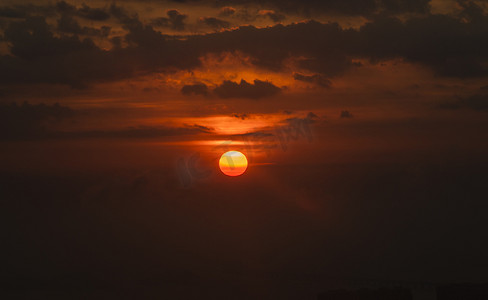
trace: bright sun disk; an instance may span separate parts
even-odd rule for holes
[[[242,153],[238,151],[228,151],[222,155],[219,161],[219,165],[220,169],[225,175],[230,176],[238,176],[243,174],[247,170],[248,162],[246,156]]]

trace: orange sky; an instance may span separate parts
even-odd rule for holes
[[[203,299],[316,299],[319,292],[365,282],[363,288],[414,282],[414,289],[452,282],[486,282],[486,230],[488,123],[488,4],[481,0],[334,0],[314,1],[292,0],[109,0],[2,0],[0,4],[0,218],[8,225],[0,227],[1,291],[16,297],[100,298]],[[232,177],[221,172],[220,158],[228,151],[240,151],[246,156],[247,168],[241,176]]]

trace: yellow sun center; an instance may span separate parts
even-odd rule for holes
[[[238,151],[228,151],[222,155],[219,161],[219,165],[220,169],[225,175],[230,176],[238,176],[243,174],[247,170],[248,162],[246,156],[242,153]]]

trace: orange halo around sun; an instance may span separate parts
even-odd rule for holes
[[[238,176],[243,174],[247,170],[248,162],[246,156],[242,153],[238,151],[228,151],[222,155],[219,161],[219,165],[220,169],[225,175],[230,176]]]

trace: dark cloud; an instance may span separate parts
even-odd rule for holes
[[[222,7],[220,10],[219,15],[222,16],[230,16],[235,14],[236,10],[236,9],[232,7],[226,6],[227,7]]]
[[[75,16],[89,20],[94,21],[104,21],[110,19],[110,11],[106,8],[94,8],[87,5],[83,3],[79,9],[76,6],[65,1],[60,1],[55,4],[55,8],[59,13],[64,14]]]
[[[167,12],[167,16],[169,17],[162,17],[155,19],[151,20],[151,25],[158,27],[166,27],[170,28],[174,30],[180,31],[185,29],[185,20],[188,16],[184,14],[182,14],[177,10],[172,9],[174,10],[168,10]]]
[[[339,0],[310,0],[306,1],[296,0],[230,0],[224,2],[228,5],[242,5],[240,6],[256,5],[268,9],[272,9],[293,14],[297,14],[312,15],[318,13],[337,13],[347,15],[357,15],[370,16],[379,13],[427,13],[430,9],[430,0]],[[201,2],[216,5],[224,3],[220,0],[186,0],[185,2]],[[181,2],[181,0],[176,1]]]
[[[187,95],[200,95],[207,96],[209,92],[207,85],[206,85],[202,83],[195,83],[197,84],[188,85],[184,85],[181,90],[182,94]]]
[[[91,39],[74,36],[57,36],[46,22],[45,17],[37,16],[10,22],[5,29],[3,39],[9,44],[11,53],[0,57],[0,82],[4,85],[15,83],[55,83],[68,84],[74,87],[84,87],[91,83],[107,81],[130,77],[135,73],[168,72],[174,70],[190,70],[201,65],[200,57],[210,53],[238,52],[250,56],[250,61],[254,66],[277,71],[282,70],[284,61],[293,57],[299,68],[295,80],[313,81],[323,86],[332,78],[340,75],[358,66],[357,59],[367,59],[374,63],[392,59],[399,59],[429,67],[438,75],[463,78],[488,76],[488,44],[488,18],[478,6],[468,6],[459,13],[464,16],[432,15],[410,18],[403,21],[389,17],[377,17],[358,29],[344,29],[336,23],[322,23],[311,21],[262,28],[243,26],[234,30],[182,37],[165,35],[146,25],[135,14],[131,14],[122,7],[113,4],[106,9],[122,24],[128,34],[113,38],[114,48],[109,51],[100,49]],[[59,19],[59,30],[80,35],[106,35],[108,28],[95,29],[82,27],[67,13]],[[185,15],[171,9],[160,25],[180,30],[184,27]],[[312,77],[304,77],[303,72],[313,72]],[[76,9],[66,4],[64,11]]]
[[[259,19],[260,18],[267,17],[265,16],[261,16],[258,14],[258,10],[254,10],[246,8],[242,8],[238,10],[233,14],[229,17],[235,18],[233,19],[238,19],[242,22],[249,24]]]
[[[130,75],[133,66],[120,63],[122,53],[102,51],[88,38],[81,40],[76,36],[67,36],[55,37],[43,17],[30,17],[23,21],[11,23],[5,30],[5,38],[11,45],[10,50],[13,55],[5,55],[0,57],[0,82],[4,85],[15,83],[54,83],[67,84],[77,88],[83,88],[88,82],[111,80]]]
[[[342,112],[341,110],[340,118],[352,118],[353,116],[349,111],[345,110],[343,110]]]
[[[119,36],[115,36],[115,37],[110,38],[110,42],[112,45],[114,49],[112,50],[120,50],[122,47],[123,38]]]
[[[231,115],[233,116],[231,117],[237,118],[243,120],[248,119],[251,117],[247,114],[240,114],[236,113]]]
[[[59,38],[54,36],[44,18],[42,17],[29,17],[24,21],[11,23],[4,33],[5,39],[11,43],[11,50],[12,54],[21,59],[32,60],[48,57],[53,57],[66,54],[77,51],[90,50],[97,49],[95,45],[89,40],[80,41],[76,38]]]
[[[462,9],[460,13],[460,16],[467,19],[471,21],[482,21],[485,17],[486,15],[482,6],[478,5],[483,3],[482,1],[476,2],[478,1],[468,0],[456,0],[457,3]]]
[[[25,18],[27,15],[27,13],[25,9],[23,9],[23,6],[7,6],[3,7],[0,7],[0,17],[11,18]]]
[[[58,30],[62,32],[66,32],[71,33],[80,34],[83,30],[79,24],[76,20],[70,16],[66,15],[64,15],[57,21],[58,23]]]
[[[426,13],[430,11],[430,4],[431,0],[382,0],[378,2],[379,9],[387,12],[396,13]]]
[[[302,68],[329,76],[336,76],[359,64],[352,62],[352,57],[367,58],[374,62],[397,58],[402,58],[410,62],[426,65],[442,76],[463,77],[483,76],[487,74],[486,66],[488,42],[483,38],[488,32],[488,19],[480,14],[481,8],[474,8],[470,14],[476,22],[445,15],[432,15],[410,18],[403,22],[396,18],[379,17],[369,22],[358,30],[344,29],[334,23],[324,24],[311,22],[257,29],[251,26],[242,27],[237,30],[219,35],[210,35],[204,36],[216,51],[242,51],[253,56],[255,65],[275,69],[279,69],[283,60],[291,53],[295,56],[305,57],[298,63]],[[233,42],[226,45],[225,41]]]
[[[313,21],[308,22],[296,23],[289,25],[277,25],[272,27],[258,28],[251,26],[243,26],[236,30],[198,36],[193,37],[189,42],[198,43],[200,48],[208,48],[207,52],[231,52],[238,51],[250,55],[252,63],[260,67],[275,70],[281,70],[285,59],[293,57],[300,57],[298,64],[303,68],[329,76],[336,76],[353,66],[351,59],[347,54],[357,33],[352,30],[343,30],[339,25],[334,23],[324,24]]]
[[[99,8],[94,8],[90,7],[85,4],[82,4],[82,7],[78,9],[78,16],[82,17],[83,18],[96,21],[100,21],[107,20],[110,16],[110,15],[105,9]]]
[[[485,64],[488,60],[488,41],[482,37],[488,35],[488,17],[484,16],[481,20],[474,22],[465,19],[444,15],[431,15],[427,17],[418,17],[409,19],[403,22],[395,18],[380,18],[361,27],[356,48],[357,54],[369,58],[373,61],[395,58],[402,58],[409,62],[417,63],[427,66],[439,75],[444,76],[464,78],[484,76],[488,75],[488,68]]]
[[[315,113],[311,112],[309,112],[304,118],[296,117],[291,118],[287,118],[285,121],[288,125],[295,126],[300,126],[304,123],[307,124],[312,124],[316,122],[319,118]]]
[[[29,4],[16,4],[8,6],[0,6],[0,18],[4,18],[19,19],[25,18],[29,16],[41,15],[44,16],[56,16],[56,9],[51,5],[39,5],[33,4],[27,3]]]
[[[269,17],[272,21],[277,22],[278,22],[282,21],[286,19],[286,16],[282,14],[276,12],[272,10],[260,10],[258,13],[259,16]]]
[[[229,28],[230,26],[230,22],[213,17],[203,17],[199,19],[199,22],[213,28],[218,29],[225,28]]]
[[[325,77],[319,74],[309,75],[305,75],[298,73],[294,73],[293,77],[294,77],[295,80],[302,81],[315,84],[324,87],[328,88],[332,85],[331,81]]]
[[[282,89],[267,81],[261,81],[256,79],[253,84],[243,80],[239,83],[234,82],[230,81],[225,81],[220,85],[213,90],[215,94],[222,98],[243,98],[256,99],[273,96],[280,93]]]
[[[137,15],[130,16],[129,13],[124,7],[116,5],[115,3],[112,3],[109,8],[109,11],[112,16],[113,14],[113,16],[124,24],[127,25],[128,19],[137,19]]]
[[[58,1],[60,2],[56,2],[55,6],[56,10],[60,12],[61,13],[68,13],[72,14],[76,13],[77,9],[76,6],[69,3],[65,1]]]
[[[103,50],[96,46],[90,38],[81,39],[77,36],[55,36],[43,17],[30,17],[23,21],[10,23],[5,30],[5,40],[9,42],[11,55],[0,56],[0,81],[3,85],[13,83],[56,83],[67,84],[77,88],[86,87],[89,83],[107,81],[130,77],[136,69],[145,72],[163,71],[173,68],[183,69],[194,67],[200,64],[198,50],[184,47],[184,41],[174,41],[166,42],[166,37],[149,26],[145,26],[136,18],[127,15],[120,9],[120,19],[129,32],[124,38],[130,46],[126,48],[116,47],[110,51]],[[76,25],[69,29],[80,30]]]
[[[219,16],[226,17],[231,17],[236,19],[240,19],[240,21],[249,22],[254,22],[254,21],[268,18],[276,23],[280,22],[286,19],[286,15],[277,11],[269,9],[251,9],[250,7],[246,7],[238,10],[232,8],[225,12],[220,11]]]
[[[193,37],[192,41],[211,46],[210,51],[240,51],[250,55],[254,64],[264,68],[279,70],[284,60],[290,57],[300,57],[298,64],[303,69],[329,77],[337,76],[352,68],[360,65],[353,58],[365,58],[374,63],[392,59],[399,59],[429,67],[438,75],[463,78],[487,76],[488,42],[484,37],[488,35],[488,17],[477,17],[475,22],[467,21],[454,16],[440,15],[431,15],[423,17],[415,17],[402,21],[396,18],[380,17],[369,22],[359,29],[345,29],[334,23],[325,24],[313,21],[291,24],[286,26],[280,25],[264,28],[256,28],[252,26],[243,26],[237,30],[202,36]]]
[[[91,27],[81,26],[79,24],[74,18],[68,15],[62,15],[60,19],[58,19],[58,30],[65,33],[70,33],[74,34],[94,36],[107,37],[110,33],[111,28],[108,26],[102,26],[100,29]]]
[[[93,21],[104,21],[110,19],[110,14],[107,8],[94,8],[87,5],[83,4],[78,8],[74,5],[65,1],[58,1],[54,5],[48,4],[43,5],[41,4],[29,4],[6,6],[0,7],[0,17],[15,18],[24,18],[35,15],[50,16],[54,16],[57,14],[66,14]]]

